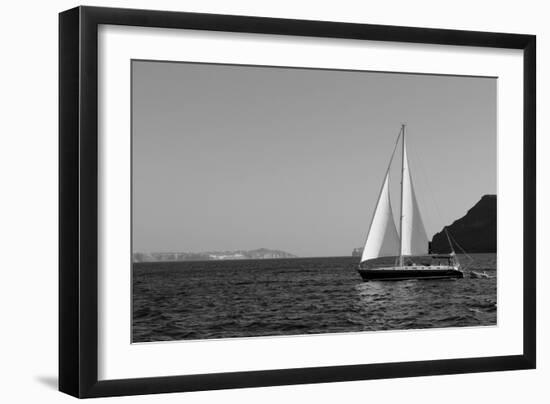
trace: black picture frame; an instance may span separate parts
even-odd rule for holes
[[[59,322],[59,390],[79,398],[299,384],[510,370],[536,368],[536,129],[536,36],[526,35],[314,21],[176,12],[88,7],[77,7],[59,14]],[[523,242],[523,355],[506,356],[288,369],[98,381],[98,137],[98,28],[100,24],[201,30],[349,39],[518,49],[523,50],[524,71],[523,110],[524,179],[523,200],[524,237]]]

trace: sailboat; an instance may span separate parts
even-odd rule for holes
[[[383,280],[434,279],[463,278],[463,273],[448,234],[447,239],[451,247],[451,254],[430,254],[428,240],[414,191],[411,171],[407,155],[405,136],[405,125],[402,125],[391,156],[372,218],[358,269],[359,273],[364,281]],[[391,204],[389,188],[390,168],[400,140],[402,147],[401,182],[401,204],[399,224],[399,234],[396,228]],[[380,257],[395,257],[393,265],[377,266],[372,264]]]

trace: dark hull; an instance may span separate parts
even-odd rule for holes
[[[387,270],[383,269],[359,269],[358,271],[364,281],[372,281],[391,280],[395,281],[400,280],[419,279],[423,279],[427,280],[432,279],[450,279],[463,278],[463,273],[460,271],[452,269],[416,270],[399,270],[391,269]]]

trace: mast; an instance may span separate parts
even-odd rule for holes
[[[401,196],[400,219],[400,231],[399,229],[400,245],[399,266],[403,267],[404,261],[402,253],[403,231],[403,213],[404,201],[403,194],[404,179],[405,159],[404,161],[405,155],[405,124],[403,124],[401,129],[402,133],[402,159],[401,182]]]

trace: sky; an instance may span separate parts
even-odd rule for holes
[[[497,167],[496,78],[431,75],[147,61],[132,61],[132,239],[134,252],[192,252],[266,248],[282,250],[302,257],[350,255],[353,248],[363,245],[390,156],[402,123],[406,124],[408,156],[420,210],[429,237],[465,214],[483,195],[496,193]],[[399,179],[400,161],[392,165],[391,190],[394,215],[399,218]]]

